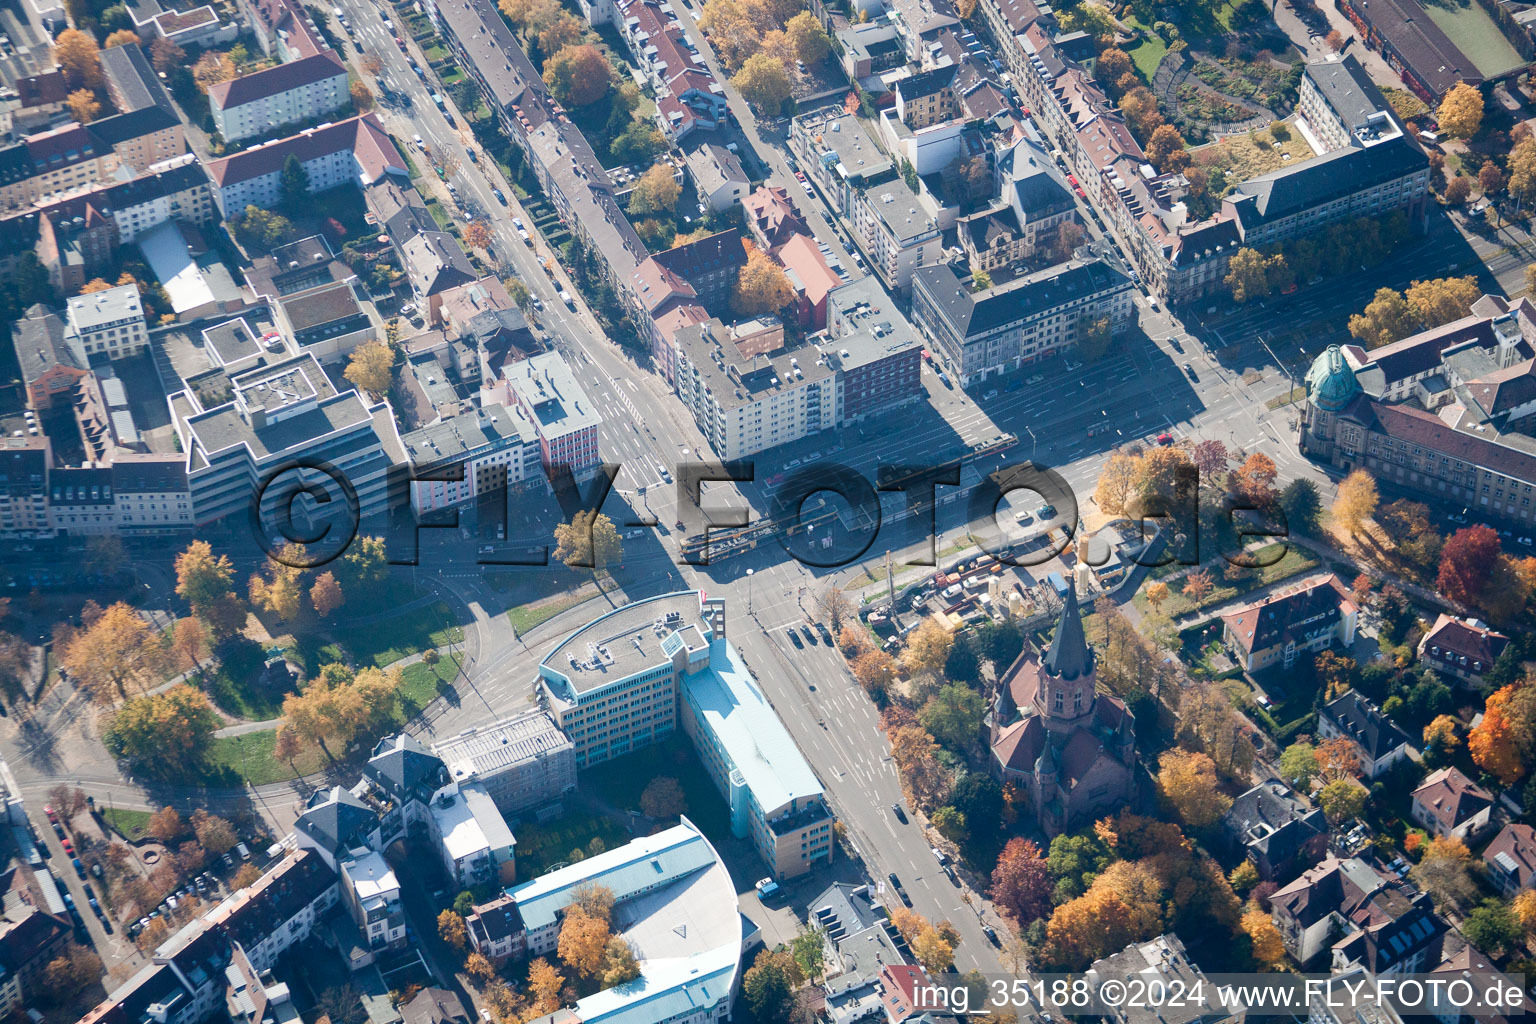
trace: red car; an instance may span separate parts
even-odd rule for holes
[[[1086,195],[1084,191],[1080,186],[1074,189],[1079,198],[1086,199]]]
[[[1174,439],[1171,434],[1165,432],[1158,435],[1156,439],[1157,443],[1164,446],[1172,444]]]
[[[806,181],[804,173],[799,171],[795,171],[795,176],[797,180],[802,182]]]
[[[1079,182],[1074,175],[1068,174],[1067,178],[1070,184],[1074,186],[1078,186]]]
[[[61,839],[62,846],[66,854],[72,856],[74,855],[74,849],[71,842],[68,838]]]
[[[51,823],[58,823],[58,818],[55,809],[50,805],[45,805],[44,808],[45,813],[48,819]]]

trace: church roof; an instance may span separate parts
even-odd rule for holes
[[[1044,659],[1044,666],[1047,672],[1059,678],[1074,679],[1093,671],[1093,657],[1086,642],[1074,587],[1069,589],[1054,637]]]

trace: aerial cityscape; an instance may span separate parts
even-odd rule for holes
[[[0,599],[0,1020],[39,1024],[946,1024],[974,1020],[1124,1024],[1511,1024],[1536,974],[1536,4],[1520,0],[150,0],[6,0],[0,7]]]

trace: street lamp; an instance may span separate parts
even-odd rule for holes
[[[754,570],[750,568],[746,570],[746,576],[748,584],[748,607],[749,615],[752,614],[753,607],[752,596],[752,578],[754,574]]]

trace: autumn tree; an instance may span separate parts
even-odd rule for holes
[[[1420,320],[1402,293],[1390,288],[1379,288],[1360,314],[1352,315],[1348,322],[1348,328],[1352,336],[1361,340],[1368,349],[1383,346],[1409,336],[1420,329]]]
[[[1159,126],[1152,132],[1145,151],[1148,158],[1160,173],[1169,173],[1180,170],[1189,165],[1191,159],[1186,149],[1185,139],[1173,125],[1164,124]]]
[[[991,875],[991,887],[988,894],[1000,911],[1008,916],[1020,929],[1047,915],[1051,909],[1054,883],[1046,861],[1038,847],[1032,841],[1016,836],[1006,844]]]
[[[787,70],[782,62],[764,53],[755,53],[743,62],[740,69],[730,81],[746,101],[760,112],[771,115],[777,115],[792,92],[792,83]]]
[[[1459,205],[1465,203],[1470,197],[1472,190],[1472,181],[1470,177],[1463,175],[1454,175],[1446,182],[1443,194],[1445,200],[1448,204]]]
[[[70,28],[60,33],[54,41],[54,57],[65,77],[66,82],[71,90],[85,89],[93,91],[102,87],[104,83],[97,44],[89,34],[78,29]]]
[[[473,249],[485,250],[491,246],[493,237],[490,228],[484,220],[475,220],[465,225],[461,237],[464,244]]]
[[[150,54],[152,62],[158,72],[168,74],[174,70],[183,66],[186,56],[185,50],[178,44],[167,38],[162,36],[154,39],[150,46]]]
[[[1351,779],[1337,779],[1324,784],[1318,795],[1318,803],[1331,823],[1336,824],[1350,819],[1359,815],[1363,809],[1368,792]]]
[[[176,557],[177,594],[189,604],[193,613],[206,623],[215,636],[225,636],[235,631],[244,623],[245,613],[233,591],[234,568],[226,555],[213,555],[211,547],[206,541],[194,541]]]
[[[739,315],[747,317],[776,313],[794,300],[794,290],[786,275],[765,252],[753,247],[748,251],[746,264],[739,272],[737,282],[731,297],[731,308]]]
[[[1352,535],[1357,534],[1365,522],[1374,515],[1379,501],[1379,495],[1374,478],[1366,471],[1357,469],[1348,475],[1339,485],[1337,494],[1331,510],[1334,520]]]
[[[134,608],[123,602],[117,602],[107,608],[95,622],[75,632],[62,653],[62,661],[81,689],[95,701],[103,704],[128,696],[129,686],[143,688],[159,680],[166,664],[165,651],[147,623]]]
[[[182,683],[162,692],[127,700],[110,719],[102,735],[103,742],[114,758],[143,772],[164,776],[186,774],[200,767],[216,731],[224,723],[202,692]]]
[[[444,943],[456,950],[461,951],[465,949],[468,939],[467,929],[463,917],[451,909],[446,909],[440,912],[437,919],[439,936]]]
[[[360,345],[353,353],[344,374],[345,379],[358,386],[376,400],[383,397],[393,383],[395,353],[387,343],[374,340]]]
[[[1491,160],[1485,160],[1478,173],[1478,183],[1486,195],[1494,195],[1504,187],[1505,181],[1505,176],[1496,163]]]
[[[1536,201],[1536,139],[1526,138],[1515,145],[1511,152],[1507,163],[1509,175],[1506,187],[1509,194],[1522,203]]]
[[[788,952],[774,952],[764,949],[759,952],[751,967],[743,973],[741,989],[742,999],[757,1021],[788,1021],[793,1003],[794,980],[798,977],[799,969]]]
[[[580,977],[589,978],[598,976],[603,968],[610,935],[608,922],[593,917],[578,907],[571,907],[566,913],[560,929],[557,948],[560,959]]]
[[[571,568],[590,568],[596,573],[622,556],[622,543],[611,519],[603,513],[589,510],[576,513],[571,520],[556,525],[554,536],[557,546],[554,557]]]
[[[1439,108],[1437,118],[1442,131],[1454,138],[1467,139],[1477,134],[1481,125],[1484,111],[1484,101],[1481,92],[1475,87],[1459,81],[1445,96]]]
[[[785,32],[796,58],[809,66],[814,66],[826,58],[831,51],[831,39],[817,18],[809,11],[802,11],[790,19],[785,26]]]
[[[1111,454],[1100,471],[1094,497],[1095,502],[1106,515],[1116,516],[1125,514],[1130,500],[1136,489],[1139,472],[1139,457],[1128,453],[1116,452]]]
[[[640,214],[661,212],[672,213],[681,195],[681,187],[674,174],[670,165],[664,162],[658,162],[645,172],[635,184],[630,197],[629,209],[632,214]]]
[[[912,807],[931,808],[943,803],[949,791],[951,781],[948,773],[938,759],[938,748],[931,735],[918,726],[906,726],[896,730],[892,737],[892,758],[897,767],[905,796]]]
[[[1405,300],[1419,321],[1418,328],[1423,329],[1445,325],[1466,316],[1471,306],[1483,293],[1474,276],[1443,278],[1413,282],[1404,294]]]
[[[225,853],[236,845],[238,838],[233,827],[226,819],[209,813],[201,808],[193,811],[191,821],[198,842],[209,855],[216,857]]]
[[[1439,591],[1454,602],[1473,603],[1478,599],[1500,559],[1501,545],[1497,532],[1484,524],[1474,524],[1457,530],[1442,546],[1437,582]]]
[[[605,56],[594,44],[566,45],[548,59],[544,66],[543,79],[555,97],[566,107],[586,107],[607,96],[612,80],[612,68]]]
[[[74,119],[83,124],[96,120],[103,107],[92,90],[82,88],[71,92],[66,100],[66,105]]]
[[[640,798],[641,811],[650,817],[670,819],[686,813],[687,805],[683,790],[677,779],[669,776],[657,776],[648,783],[642,792]]]
[[[1057,907],[1047,925],[1047,939],[1056,957],[1067,964],[1079,968],[1123,948],[1136,938],[1132,925],[1132,912],[1119,896],[1109,888],[1102,888],[1095,884],[1088,892]]]
[[[932,618],[925,618],[909,636],[900,656],[901,667],[909,674],[929,673],[937,675],[946,663],[954,643],[954,637],[951,631]]]
[[[1185,578],[1183,591],[1198,608],[1214,589],[1214,581],[1209,571],[1205,569],[1198,569],[1188,574]]]
[[[1467,735],[1468,751],[1479,767],[1493,775],[1504,785],[1510,785],[1526,774],[1532,759],[1533,745],[1536,741],[1536,685],[1527,677],[1499,689],[1487,698],[1482,719]]]
[[[893,658],[883,650],[871,648],[855,657],[850,667],[854,677],[865,691],[872,696],[884,694],[896,677],[896,664]]]
[[[262,871],[251,863],[245,863],[238,870],[231,882],[232,889],[237,891],[250,886],[260,879]]]
[[[1359,778],[1362,770],[1357,752],[1353,742],[1346,737],[1340,736],[1317,745],[1314,752],[1319,777],[1326,782]]]
[[[192,76],[200,91],[206,95],[212,86],[229,81],[237,75],[237,69],[233,61],[227,54],[211,50],[205,52],[192,67]]]
[[[1231,799],[1221,792],[1214,765],[1210,757],[1202,753],[1176,750],[1164,751],[1159,758],[1158,786],[1160,794],[1184,823],[1196,828],[1204,828],[1218,820],[1231,806]]]
[[[177,620],[172,632],[172,646],[183,666],[201,669],[203,661],[209,656],[208,630],[204,623],[195,617],[188,617]]]
[[[1256,250],[1244,247],[1239,249],[1231,258],[1227,275],[1224,280],[1236,302],[1245,303],[1255,298],[1263,298],[1270,294],[1265,257]]]
[[[302,584],[303,571],[295,563],[298,558],[286,557],[281,559],[269,558],[267,566],[267,575],[253,574],[248,581],[248,592],[252,605],[275,616],[280,620],[290,621],[296,617],[300,611],[303,593]]]
[[[953,967],[955,947],[955,942],[944,934],[937,928],[930,926],[917,934],[910,942],[910,947],[914,956],[925,969],[932,973],[940,973],[948,971]]]
[[[167,806],[153,813],[147,822],[145,830],[148,835],[163,844],[171,844],[186,833],[186,822],[174,807]]]
[[[283,704],[283,722],[277,732],[275,752],[279,758],[291,759],[305,743],[313,743],[331,757],[330,743],[347,746],[360,736],[370,736],[388,722],[393,712],[395,695],[401,683],[401,670],[398,665],[385,669],[370,667],[354,673],[343,664],[329,664],[298,693],[286,694]]]
[[[605,951],[601,974],[603,988],[608,988],[634,980],[640,976],[641,970],[633,948],[628,941],[621,936],[615,935],[609,938]]]
[[[834,585],[828,585],[821,590],[816,599],[817,606],[829,624],[831,630],[838,631],[849,625],[857,625],[858,622],[853,602],[841,588]]]
[[[538,957],[530,963],[528,973],[528,986],[533,999],[533,1008],[535,1013],[546,1014],[551,1013],[560,1007],[560,994],[565,984],[565,978],[544,957]]]
[[[1270,915],[1256,904],[1251,904],[1241,917],[1241,928],[1250,940],[1251,955],[1256,964],[1266,970],[1277,969],[1285,960],[1286,952],[1283,940]]]
[[[346,602],[340,586],[332,572],[327,571],[316,577],[309,591],[310,601],[317,615],[323,618],[329,616]]]
[[[82,992],[103,979],[104,972],[102,960],[96,953],[82,946],[71,944],[65,952],[49,961],[44,968],[42,980],[49,990],[61,994]]]
[[[1471,855],[1465,843],[1457,836],[1436,836],[1425,844],[1418,863],[1410,871],[1410,877],[1422,888],[1432,893],[1438,901],[1456,906],[1468,906],[1476,896],[1477,886],[1470,873]]]
[[[138,34],[129,29],[119,29],[110,33],[105,39],[102,45],[102,49],[108,49],[123,45],[139,45],[141,40]]]
[[[1100,81],[1114,83],[1127,73],[1134,73],[1135,65],[1129,55],[1123,50],[1116,47],[1108,47],[1099,53],[1095,69],[1096,76]]]

